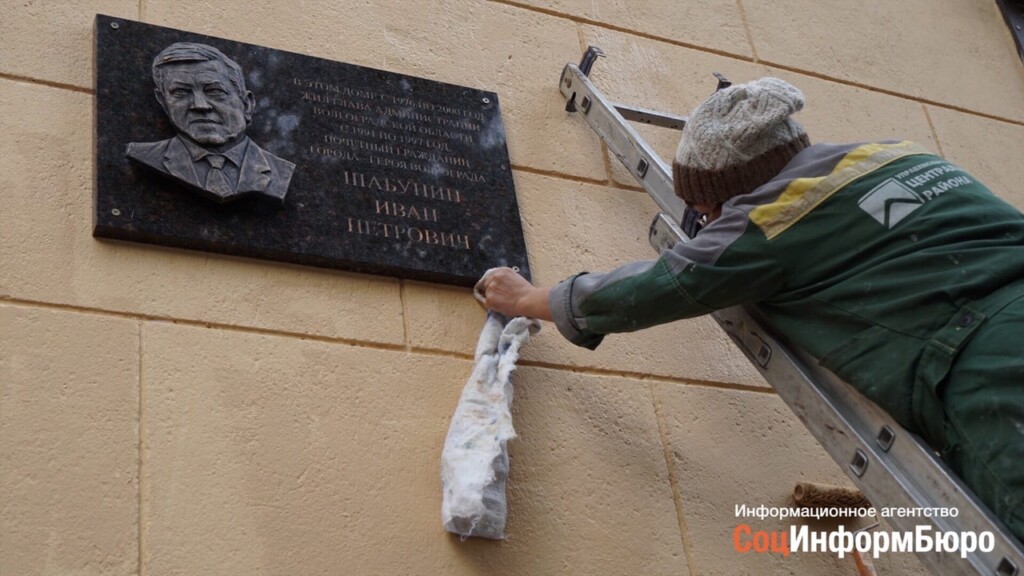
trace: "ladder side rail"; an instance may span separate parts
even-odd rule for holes
[[[959,516],[908,517],[892,516],[885,519],[896,531],[913,532],[920,526],[928,526],[931,532],[992,532],[994,545],[990,552],[976,550],[961,558],[960,554],[930,551],[916,553],[923,564],[937,574],[964,574],[1013,575],[1024,565],[1024,551],[1019,543],[963,483],[948,468],[921,439],[903,429],[887,414],[849,385],[822,367],[811,357],[797,348],[786,345],[753,307],[736,307],[715,313],[716,319],[833,459],[877,507],[957,509]]]
[[[915,508],[958,508],[959,517],[895,517],[886,519],[897,530],[913,531],[918,525],[928,525],[932,531],[991,531],[997,544],[990,553],[975,551],[961,559],[959,554],[929,552],[917,553],[922,562],[937,574],[1017,574],[1024,563],[1024,553],[1018,543],[962,483],[918,439],[904,430],[888,416],[849,386],[820,367],[809,356],[782,343],[761,321],[755,319],[756,309],[734,308],[712,314],[833,458],[873,502],[885,502],[888,507]],[[675,197],[667,167],[617,110],[618,106],[611,104],[573,63],[565,67],[559,89],[568,100],[579,99],[581,114],[614,154],[667,214],[657,217],[651,228],[652,245],[660,249],[688,239],[675,224],[682,217],[682,202]],[[892,435],[888,450],[882,450],[877,436],[884,425]],[[849,468],[856,461],[860,475]],[[675,202],[664,201],[669,195]]]
[[[660,210],[673,218],[677,222],[681,222],[685,207],[681,199],[674,194],[669,168],[638,133],[630,126],[616,109],[580,70],[575,64],[569,64],[564,68],[559,86],[562,93],[569,101],[576,100],[579,113],[583,115],[591,127],[601,138],[609,149],[659,206]]]

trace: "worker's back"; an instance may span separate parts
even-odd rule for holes
[[[779,290],[761,303],[763,311],[784,334],[893,415],[902,424],[931,438],[923,421],[933,416],[930,395],[943,374],[918,374],[918,365],[924,353],[953,356],[997,303],[990,295],[1017,282],[1004,296],[1024,294],[1024,215],[991,194],[983,185],[957,167],[911,143],[840,146],[814,146],[801,152],[777,178],[751,195],[734,199],[736,204],[759,204],[749,212],[753,230],[723,255],[718,264],[728,266],[727,258],[743,258],[740,242],[766,242],[780,272]]]

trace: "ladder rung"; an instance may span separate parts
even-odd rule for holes
[[[682,130],[687,122],[687,117],[658,112],[653,110],[619,104],[614,104],[614,108],[627,120],[678,130]]]

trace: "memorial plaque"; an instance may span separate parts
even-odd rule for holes
[[[490,92],[99,15],[96,19],[95,44],[96,98],[94,236],[460,285],[472,285],[486,269],[497,266],[516,267],[529,278],[529,268],[497,96]]]

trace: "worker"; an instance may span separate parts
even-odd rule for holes
[[[552,321],[569,341],[593,350],[608,333],[627,332],[753,302],[782,334],[886,411],[903,427],[923,437],[1019,539],[1024,535],[1024,214],[992,194],[975,177],[911,141],[812,146],[804,129],[790,116],[803,108],[804,96],[796,87],[773,77],[721,89],[696,108],[685,126],[673,164],[674,190],[706,223],[693,238],[662,252],[657,260],[628,263],[608,273],[580,273],[550,288],[535,287],[509,268],[488,272],[478,285],[488,308],[509,316],[527,316]]]

